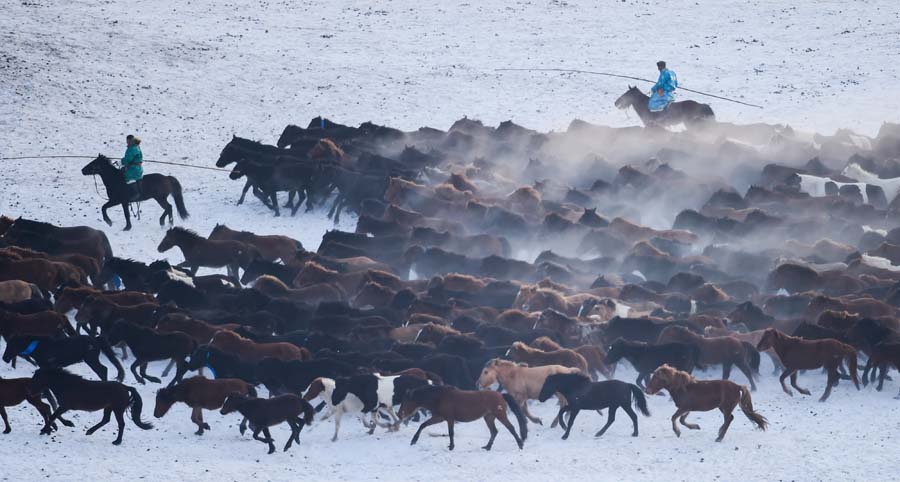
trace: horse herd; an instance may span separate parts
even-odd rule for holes
[[[623,409],[638,436],[638,413],[649,416],[646,395],[666,390],[675,406],[671,427],[700,428],[685,419],[691,411],[721,410],[724,421],[715,440],[722,441],[738,407],[756,428],[765,429],[768,421],[754,409],[752,397],[763,357],[771,362],[787,395],[810,393],[798,385],[798,373],[822,369],[828,374],[821,402],[840,384],[878,381],[878,391],[900,363],[900,229],[888,229],[896,215],[891,203],[876,204],[843,187],[818,194],[803,191],[800,174],[847,180],[817,160],[800,167],[749,163],[758,175],[745,194],[655,161],[626,164],[605,178],[595,159],[580,173],[526,157],[562,140],[505,122],[495,129],[465,118],[447,132],[427,128],[411,133],[369,124],[354,128],[316,118],[308,128],[288,127],[275,147],[234,137],[223,150],[218,165],[233,164],[232,179],[246,177],[244,194],[251,190],[278,215],[278,192],[288,192],[291,211],[333,200],[330,215],[337,219],[344,208],[358,213],[356,232],[328,231],[314,252],[288,236],[255,234],[218,225],[207,237],[180,226],[167,230],[157,247],[160,254],[178,248],[184,261],[175,267],[166,261],[143,262],[115,257],[104,232],[87,227],[61,227],[22,218],[0,219],[0,333],[5,341],[4,362],[15,365],[19,358],[37,367],[31,378],[0,379],[0,407],[30,402],[44,419],[43,433],[55,432],[69,410],[104,411],[89,435],[116,416],[120,444],[128,409],[135,425],[145,430],[140,393],[125,384],[125,360],[136,383],[170,381],[157,392],[154,415],[161,418],[177,402],[191,407],[198,436],[208,429],[203,410],[242,414],[241,430],[275,450],[269,427],[286,422],[291,430],[286,451],[323,408],[333,420],[336,441],[343,415],[359,416],[370,433],[424,418],[411,442],[416,443],[424,427],[445,422],[453,450],[455,423],[483,419],[491,436],[484,448],[491,449],[500,423],[523,448],[531,424],[544,423],[529,411],[529,402],[556,398],[560,408],[551,425],[560,424],[567,439],[580,411],[608,410],[602,436]],[[655,196],[693,201],[699,192],[707,196],[701,206],[683,205],[670,227],[641,225],[642,208]],[[853,157],[859,168],[889,172],[893,161]],[[634,384],[615,379],[616,367],[624,359],[638,372]],[[648,136],[686,148],[691,135],[647,132]],[[722,365],[721,380],[698,380],[692,373]],[[84,362],[99,380],[76,376],[64,368]],[[160,377],[146,372],[154,360],[170,363]],[[728,381],[735,367],[751,387]],[[198,274],[198,268],[226,268],[227,274]],[[109,381],[107,364],[116,368],[116,381]]]

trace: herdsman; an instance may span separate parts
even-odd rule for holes
[[[125,180],[128,191],[128,200],[133,201],[140,199],[141,185],[141,180],[143,176],[142,164],[143,160],[142,153],[140,147],[141,139],[129,134],[126,138],[127,149],[121,161],[121,167],[124,173]]]
[[[678,85],[676,74],[672,71],[666,68],[666,61],[658,61],[657,65],[659,72],[659,76],[657,82],[651,89],[649,103],[648,107],[651,112],[659,112],[664,110],[675,99],[675,91]]]

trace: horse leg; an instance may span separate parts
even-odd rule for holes
[[[11,427],[9,423],[7,413],[4,407],[0,405],[0,418],[1,416],[5,426],[5,428],[2,434],[7,434],[11,432]],[[46,417],[45,419],[45,424],[46,422]]]
[[[448,418],[446,421],[448,428],[449,439],[450,441],[449,446],[449,450],[452,451],[453,450],[455,446],[454,439],[454,420]]]
[[[202,408],[198,407],[193,407],[191,415],[191,421],[197,425],[199,429],[194,434],[202,436],[204,432],[205,427],[202,418]]]
[[[288,198],[286,202],[282,207],[285,208],[294,208],[294,196],[296,192],[296,191],[292,190],[288,191]]]
[[[136,359],[135,360],[130,367],[130,369],[133,374],[135,378],[140,384],[144,384],[146,383],[139,373],[138,373],[137,369],[140,364],[140,360]]]
[[[615,420],[615,415],[619,407],[615,405],[610,407],[608,414],[608,418],[606,423],[595,435],[595,437],[601,437],[607,430],[612,424]]]
[[[262,429],[262,430],[266,438],[269,448],[268,454],[271,454],[275,452],[274,440],[271,435],[268,427],[266,427]]]
[[[678,408],[671,418],[672,427],[677,437],[680,437],[681,433],[677,426],[676,421],[678,418],[690,411],[680,408]]]
[[[93,426],[87,430],[86,435],[92,435],[94,432],[108,423],[109,423],[112,413],[112,408],[108,407],[104,409],[103,416],[100,422]]]
[[[879,382],[876,388],[877,391],[882,391],[884,382],[887,374],[888,369],[888,365],[882,365],[881,368],[879,378]]]
[[[419,426],[410,443],[410,445],[415,445],[417,442],[423,429],[431,425],[443,422],[445,418],[432,414],[432,417],[424,422]]]
[[[782,373],[780,377],[779,376],[780,383],[784,392],[790,396],[794,396],[792,392],[785,384],[785,379],[789,376],[796,371],[786,368]]]
[[[567,439],[573,426],[574,421],[581,409],[572,409],[569,414],[566,431],[562,437],[563,441]]]
[[[724,409],[720,408],[723,414],[724,418],[724,423],[720,428],[716,442],[721,442],[725,435],[730,425],[734,418],[734,415],[732,414],[733,406],[732,409],[727,411]]]
[[[485,450],[490,451],[492,447],[494,441],[498,432],[495,422],[495,417],[491,414],[486,414],[484,417],[485,422],[489,430],[490,434],[490,438],[487,444],[481,448]]]
[[[626,412],[631,419],[633,424],[634,429],[632,434],[633,438],[638,436],[638,419],[636,414],[633,410],[630,405],[623,405],[622,407]]]
[[[679,419],[679,423],[687,428],[691,430],[700,430],[700,426],[698,424],[690,423],[687,422],[686,419],[689,414],[689,411],[688,413],[684,413]]]
[[[102,217],[105,223],[106,222],[108,226],[112,226],[113,222],[109,217],[107,213],[108,208],[115,206],[117,204],[112,201],[107,201],[101,208]]]
[[[340,422],[343,414],[343,410],[340,406],[334,407],[335,421],[335,429],[332,441],[333,442],[337,441],[338,437],[339,427],[340,429]]]
[[[637,385],[644,391],[646,391],[646,387],[643,383],[643,381],[646,375],[646,373],[642,371],[639,371],[636,381],[636,385]]]
[[[722,369],[723,367],[722,378],[724,380],[729,380],[732,367],[732,363],[730,362],[725,362],[727,363],[723,363]]]
[[[299,434],[299,427],[296,420],[290,418],[286,421],[291,429],[291,433],[286,444],[283,449],[285,453],[292,445],[294,441],[298,438]]]
[[[161,375],[163,377],[167,377],[170,371],[176,364],[174,359],[170,359],[169,363],[167,365]],[[180,367],[176,372],[176,373],[180,372]]]
[[[277,196],[277,191],[273,190],[272,190],[269,196],[271,200],[273,208],[275,212],[275,217],[279,217],[280,215],[280,211]]]
[[[791,386],[798,390],[801,394],[806,395],[810,395],[810,394],[809,390],[804,389],[798,386],[797,383],[798,373],[799,372],[795,371],[791,374]]]
[[[121,357],[120,357],[123,361],[128,359],[128,355],[127,348],[126,344],[122,343],[121,343],[117,346],[120,348],[121,352]],[[95,325],[93,325],[91,331],[91,336],[96,336],[98,327]]]
[[[141,364],[140,368],[140,372],[143,378],[150,381],[150,382],[157,383],[161,383],[161,382],[160,378],[154,377],[147,374],[146,371],[148,367],[148,361],[147,363],[146,361]]]
[[[251,180],[247,179],[244,186],[242,190],[242,193],[237,203],[237,205],[241,205],[245,201],[245,197],[252,185]]]
[[[85,362],[98,376],[101,380],[106,381],[108,378],[108,371],[106,367],[100,362],[99,357],[99,353],[96,352],[84,357]]]
[[[530,421],[539,425],[542,425],[542,420],[537,417],[532,415],[529,410],[528,407],[527,399],[521,400],[520,405],[523,413]],[[518,397],[516,397],[516,398],[518,402]]]
[[[127,231],[131,230],[132,227],[130,218],[129,203],[122,203],[121,205],[123,210],[126,222],[126,225],[123,231]]]
[[[839,377],[840,376],[837,369],[836,364],[832,364],[827,367],[828,373],[826,388],[823,394],[819,400],[820,402],[824,402],[830,395],[832,388],[836,384]],[[837,364],[842,363],[838,359]]]
[[[167,201],[165,197],[156,197],[154,198],[163,210],[163,213],[159,220],[160,226],[164,226],[166,217],[170,218],[169,219],[169,224],[172,225],[174,224],[173,211],[172,205]]]
[[[504,425],[514,438],[520,450],[523,448],[524,442],[516,431],[512,424],[509,420],[507,414],[505,410],[497,410],[493,415]]]
[[[45,425],[51,414],[50,407],[41,400],[40,396],[33,394],[29,394],[26,398],[27,401],[38,410],[44,421]],[[7,429],[9,429],[9,425],[5,418],[5,412],[4,415],[4,420],[7,426]],[[7,430],[3,433],[9,433]],[[0,410],[3,410],[1,406]]]
[[[751,391],[756,391],[757,388],[750,367],[744,361],[740,361],[737,365],[739,369],[746,377],[750,381]]]
[[[378,411],[378,407],[376,407],[376,409],[371,412],[372,414],[372,420],[371,425],[367,433],[371,436],[373,434],[375,429],[378,424],[377,417]]]

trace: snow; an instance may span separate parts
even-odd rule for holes
[[[682,93],[680,98],[711,101],[720,121],[788,123],[796,128],[829,133],[841,127],[872,136],[883,121],[897,120],[900,97],[890,94],[900,54],[897,44],[900,6],[895,0],[793,2],[725,0],[714,2],[580,1],[458,2],[410,0],[364,4],[359,2],[158,0],[152,2],[33,0],[0,4],[0,156],[122,154],[127,132],[142,136],[145,158],[211,166],[232,134],[273,143],[286,123],[302,124],[320,114],[349,125],[370,121],[410,130],[427,125],[445,128],[464,114],[493,125],[508,119],[539,130],[563,130],[574,117],[607,125],[634,125],[637,118],[612,107],[628,81],[575,74],[494,71],[506,67],[565,67],[655,77],[655,60],[666,59],[684,86],[767,106],[761,110]],[[675,410],[667,397],[650,397],[651,418],[640,418],[641,437],[631,438],[629,420],[621,414],[603,440],[592,439],[602,420],[594,413],[582,413],[568,442],[559,440],[561,430],[532,426],[524,452],[517,450],[508,434],[501,432],[490,455],[481,450],[488,433],[481,422],[457,425],[457,450],[448,453],[445,438],[423,437],[415,448],[407,446],[415,426],[367,437],[356,420],[346,419],[339,442],[331,444],[332,422],[314,424],[289,453],[265,456],[265,445],[237,435],[237,418],[205,414],[213,430],[199,439],[183,405],[178,405],[148,433],[127,424],[123,447],[111,447],[112,425],[87,438],[83,432],[100,414],[72,414],[78,428],[39,438],[36,412],[29,405],[8,409],[14,432],[3,436],[3,480],[147,480],[491,480],[895,480],[897,435],[900,423],[895,381],[879,393],[868,387],[857,393],[842,382],[827,403],[783,393],[763,360],[763,376],[753,404],[772,422],[769,432],[756,432],[739,412],[723,444],[712,442],[721,419],[717,412],[691,415],[704,429],[673,436],[668,418]],[[64,225],[83,224],[106,229],[117,255],[147,260],[163,257],[155,251],[164,231],[155,222],[161,210],[147,202],[131,233],[122,233],[121,210],[109,211],[116,225],[107,229],[100,219],[101,195],[79,170],[89,159],[2,161],[1,214],[25,216]],[[214,171],[147,163],[145,171],[176,175],[182,182],[191,219],[180,223],[205,235],[218,223],[255,232],[289,234],[313,250],[332,223],[320,212],[275,218],[254,198],[235,208],[241,185]],[[820,373],[806,373],[800,381],[818,396],[825,382]],[[155,386],[139,387],[145,402],[144,419],[151,419]],[[2,365],[0,376],[28,376],[30,370]],[[547,421],[556,405],[544,404],[534,410]],[[348,215],[337,228],[352,231],[355,219]],[[283,444],[287,431],[277,427],[272,434]],[[619,369],[619,378],[634,379],[633,370]],[[180,262],[177,249],[163,256]]]

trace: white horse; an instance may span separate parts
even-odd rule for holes
[[[848,183],[835,181],[826,177],[822,177],[806,174],[796,174],[800,179],[800,191],[804,192],[813,197],[822,197],[826,196],[826,184],[830,183],[834,183],[838,189],[844,186],[850,185],[858,187],[862,195],[864,203],[868,204],[868,194],[866,190],[867,183],[863,182]]]
[[[887,198],[888,202],[892,201],[900,191],[900,177],[888,179],[881,179],[876,174],[869,172],[864,169],[857,163],[850,163],[841,173],[846,176],[868,184],[876,185],[882,188]]]

